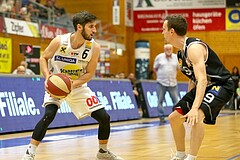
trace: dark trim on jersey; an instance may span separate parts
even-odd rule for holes
[[[225,83],[230,77],[231,76],[230,73],[225,67],[220,60],[216,53],[205,43],[199,39],[197,38],[189,38],[187,37],[184,45],[185,47],[183,53],[180,49],[177,54],[178,58],[179,65],[182,72],[184,74],[196,84],[197,84],[197,80],[196,79],[191,61],[188,58],[188,47],[193,44],[196,43],[203,44],[205,47],[206,45],[207,53],[207,57],[205,60],[206,71],[208,83],[208,85],[211,85],[217,83]]]

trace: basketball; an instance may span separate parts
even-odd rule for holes
[[[63,98],[67,96],[71,91],[72,83],[69,77],[66,75],[59,73],[58,74],[54,74],[49,77],[47,81],[47,85],[46,89],[51,96],[55,98]]]

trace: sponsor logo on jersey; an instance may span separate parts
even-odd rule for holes
[[[64,46],[61,47],[59,52],[62,53],[66,53],[66,47],[62,47]]]
[[[81,63],[83,68],[84,68],[88,65],[89,61],[78,60],[78,63]]]
[[[77,52],[71,52],[70,55],[73,56],[77,56],[81,53]]]
[[[83,69],[79,67],[81,66],[76,65],[67,65],[62,68],[60,70],[61,73],[66,74],[72,77],[71,78],[71,79],[76,80],[81,74],[83,70]]]
[[[92,46],[92,42],[88,41],[86,41],[85,49],[86,48],[91,49]]]
[[[216,85],[212,86],[212,87],[208,92],[212,93],[214,95],[219,95],[220,92],[222,88],[221,86],[217,86]]]
[[[60,61],[68,63],[76,64],[76,60],[77,62],[76,58],[63,57],[63,56],[56,55],[54,58],[54,61]]]

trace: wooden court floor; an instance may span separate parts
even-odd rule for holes
[[[112,129],[115,130],[111,135],[109,143],[109,147],[111,151],[121,156],[126,160],[169,160],[172,152],[175,151],[173,139],[170,126],[168,123],[164,125],[159,125],[157,118],[153,118],[149,119],[144,119],[112,123]],[[82,136],[76,135],[75,131],[80,131],[76,133],[81,133],[81,131],[87,130],[96,129],[97,125],[90,125],[88,126],[83,126],[60,129],[53,129],[48,131],[47,135],[53,135],[49,138],[55,139],[50,141],[43,141],[37,150],[36,160],[94,160],[98,149],[97,135],[87,136]],[[204,140],[199,152],[198,160],[240,160],[240,111],[231,111],[223,110],[221,116],[217,120],[217,124],[214,126],[205,125],[206,130]],[[2,147],[6,140],[14,140],[10,143],[18,143],[19,138],[24,138],[28,143],[31,133],[30,131],[25,133],[11,134],[0,135],[0,160],[20,160],[26,148],[26,145],[19,145],[12,147]],[[66,133],[74,133],[71,138],[67,138]],[[190,132],[190,127],[187,130],[187,137]],[[189,146],[187,142],[187,151]],[[185,139],[189,142],[189,138]]]

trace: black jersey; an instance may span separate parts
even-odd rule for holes
[[[207,76],[208,84],[209,85],[217,83],[222,83],[227,81],[230,77],[230,73],[225,67],[220,60],[217,55],[207,44],[203,42],[199,39],[195,38],[187,38],[185,42],[185,44],[184,53],[179,50],[177,56],[178,54],[178,60],[182,73],[186,75],[189,79],[190,78],[196,85],[197,83],[194,73],[192,64],[188,57],[188,53],[187,50],[190,45],[194,43],[199,43],[204,45],[207,49],[207,55],[205,60],[206,72]]]

